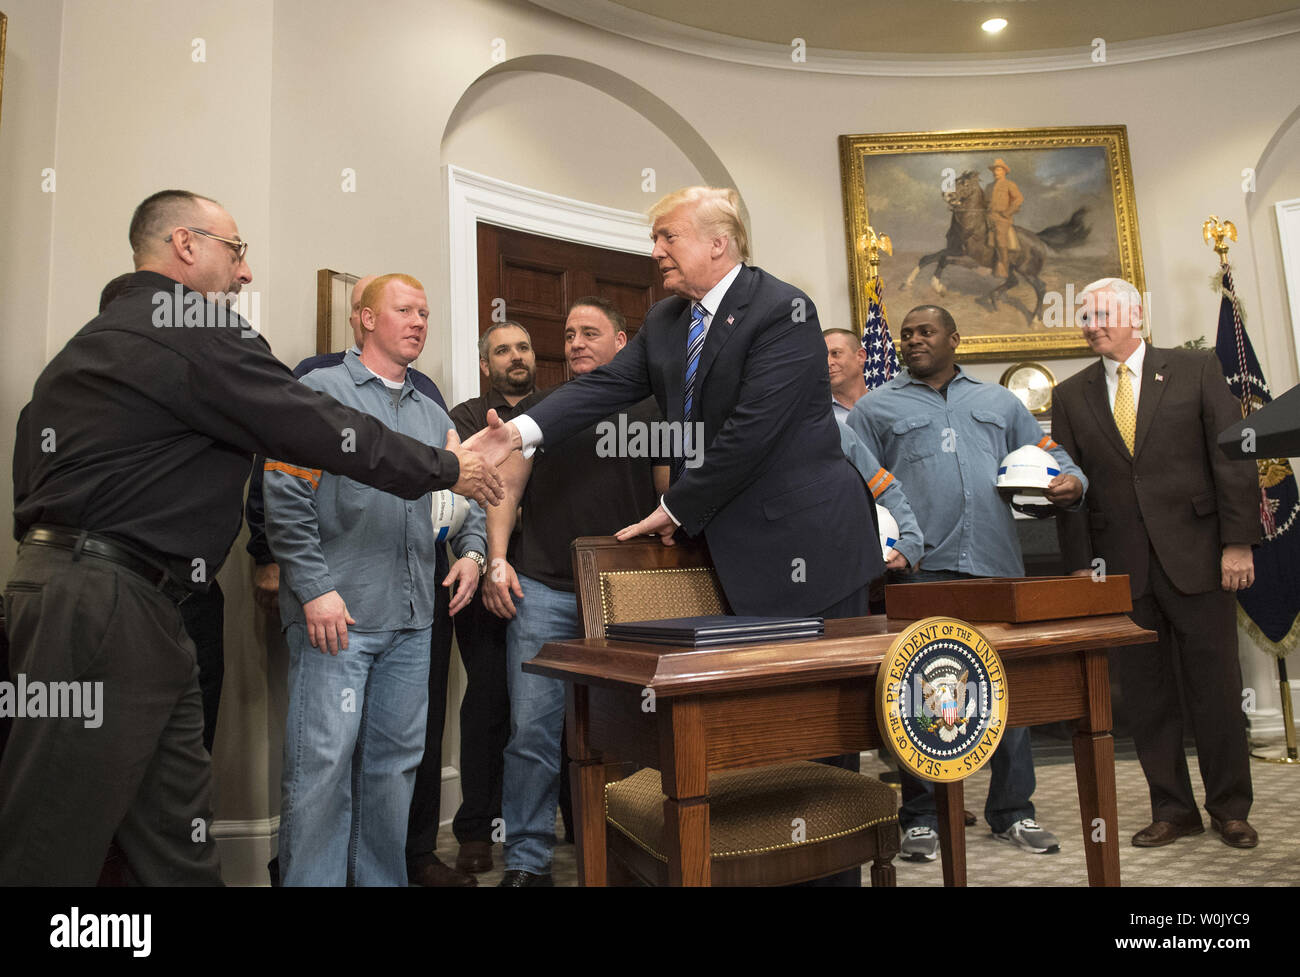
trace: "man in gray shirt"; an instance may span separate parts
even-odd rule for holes
[[[902,482],[925,539],[920,569],[894,578],[894,582],[918,582],[990,576],[1023,576],[1024,568],[1011,509],[996,490],[999,462],[1012,451],[1029,443],[1050,452],[1060,470],[1045,492],[1049,501],[1062,507],[1079,506],[1087,480],[1065,451],[1048,438],[1020,401],[1003,386],[977,382],[954,363],[960,337],[950,313],[938,306],[921,306],[909,311],[899,331],[906,371],[858,400],[846,423],[889,471]],[[992,777],[984,814],[996,837],[1038,854],[1060,849],[1056,837],[1036,824],[1031,798],[1035,783],[1028,727],[1008,728],[990,762]],[[904,833],[902,855],[913,860],[934,860],[938,853],[937,818],[932,785],[903,772],[900,826]]]
[[[283,885],[407,885],[405,842],[415,772],[424,748],[431,629],[435,611],[435,536],[429,494],[412,502],[319,470],[268,460],[264,482],[268,538],[283,578],[279,601],[290,651],[289,704],[284,757],[279,859]],[[362,297],[362,324],[368,335],[360,353],[349,351],[341,364],[309,373],[301,382],[381,419],[391,427],[428,444],[460,443],[447,413],[413,387],[407,367],[424,348],[429,307],[421,283],[406,275],[384,275],[368,286]],[[459,557],[441,584],[452,588],[450,614],[466,606],[477,588],[486,549],[483,511],[475,502],[452,543]]]

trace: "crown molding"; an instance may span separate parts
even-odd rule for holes
[[[898,55],[808,47],[804,63],[792,63],[790,46],[737,37],[683,25],[622,6],[609,0],[530,0],[534,5],[599,29],[692,56],[767,68],[865,76],[978,76],[1092,69],[1186,55],[1300,33],[1300,9],[1231,24],[1106,45],[1106,62],[1099,64],[1091,61],[1092,46],[1024,52],[1013,56],[992,58],[982,55]]]

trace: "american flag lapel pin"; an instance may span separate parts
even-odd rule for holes
[[[1162,374],[1158,373],[1155,373],[1154,376],[1155,381],[1159,382],[1163,382],[1164,378]]]

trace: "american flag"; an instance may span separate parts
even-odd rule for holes
[[[864,370],[864,380],[868,390],[873,389],[889,381],[900,372],[899,362],[887,321],[883,295],[883,283],[879,276],[874,276],[867,282],[867,308],[861,341],[866,354]]]

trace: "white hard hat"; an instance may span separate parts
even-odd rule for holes
[[[1053,478],[1060,474],[1056,460],[1046,451],[1035,445],[1025,445],[1009,453],[1001,462],[998,469],[997,488],[1004,497],[1017,493],[1041,496]]]
[[[882,558],[888,558],[889,551],[894,548],[898,542],[899,528],[896,521],[885,507],[876,504],[876,512],[881,544]]]
[[[432,493],[432,518],[436,541],[440,543],[458,532],[464,523],[470,507],[469,501],[462,496],[452,493],[448,488]]]

